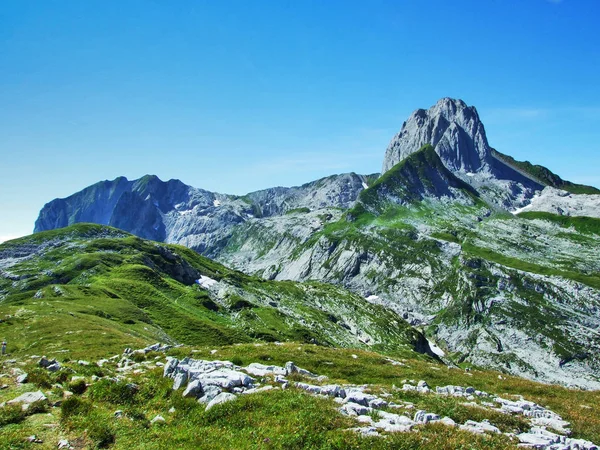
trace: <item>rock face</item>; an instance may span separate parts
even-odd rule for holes
[[[566,191],[547,186],[540,194],[532,198],[531,203],[524,207],[514,211],[514,213],[538,211],[567,216],[583,216],[600,218],[600,195],[573,194]]]
[[[444,166],[456,176],[478,190],[486,201],[494,205],[509,209],[524,206],[543,185],[540,181],[510,166],[493,151],[488,143],[484,127],[475,108],[458,99],[444,98],[427,110],[421,109],[416,110],[403,125],[400,131],[391,141],[385,153],[382,174],[390,170],[397,164],[417,152],[425,145],[431,145],[439,156]]]
[[[399,132],[391,141],[386,151],[382,169],[382,173],[387,172],[396,164],[417,151],[426,144],[432,145],[444,163],[450,170],[468,172],[489,171],[491,167],[491,150],[488,143],[484,127],[475,108],[467,106],[463,101],[444,97],[428,110],[419,109],[412,113]]]
[[[289,188],[279,187],[251,193],[243,197],[215,193],[189,186],[178,180],[161,181],[158,177],[148,175],[137,180],[130,181],[123,177],[98,183],[66,198],[53,200],[43,207],[35,224],[34,232],[56,229],[80,222],[88,222],[113,226],[147,239],[182,244],[208,256],[215,256],[231,236],[236,226],[251,219],[283,215],[290,211],[319,209],[328,207],[347,208],[353,205],[358,195],[366,187],[366,177],[352,173],[332,176],[301,186]]]

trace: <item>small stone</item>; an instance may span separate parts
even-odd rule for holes
[[[286,375],[289,375],[293,373],[297,373],[298,372],[298,368],[297,367],[294,363],[290,361],[285,364]]]
[[[35,392],[28,392],[21,395],[14,399],[6,403],[10,404],[14,404],[21,403],[25,409],[32,403],[40,401],[43,402],[47,401],[47,397],[40,391]]]
[[[185,372],[180,372],[175,375],[174,380],[173,386],[173,390],[177,390],[181,388],[187,380],[187,373]]]
[[[208,385],[204,387],[204,395],[200,398],[198,400],[199,403],[207,404],[209,403],[222,392],[222,389],[217,386],[212,385]]]
[[[230,393],[222,392],[209,402],[206,408],[206,411],[210,410],[210,409],[216,405],[236,400],[236,396]]]
[[[40,360],[38,362],[38,366],[45,368],[51,365],[54,362],[49,361],[46,356],[42,356]]]
[[[47,367],[46,369],[51,372],[58,372],[61,368],[60,364],[56,362]]]
[[[457,426],[456,422],[452,419],[449,417],[445,417],[441,419],[440,418],[439,422],[447,426],[451,426],[453,427]]]
[[[123,412],[122,410],[118,410],[114,412],[114,417],[119,418],[121,418],[123,416]]]
[[[439,415],[431,413],[427,413],[427,412],[423,410],[419,410],[415,413],[414,418],[414,422],[427,424],[428,423],[432,421],[436,421],[440,419]]]
[[[197,398],[203,395],[203,391],[202,386],[199,380],[194,380],[189,383],[183,393],[183,397],[188,398],[190,397]]]
[[[23,384],[28,382],[28,375],[27,373],[23,373],[16,378],[16,382],[20,384]]]
[[[175,413],[176,409],[175,407],[172,407],[167,411],[171,414]]]
[[[57,447],[59,449],[68,449],[70,448],[70,444],[68,440],[64,439],[60,440],[59,441]]]
[[[162,424],[166,423],[166,420],[160,415],[158,415],[154,417],[150,422],[152,425],[155,424]]]

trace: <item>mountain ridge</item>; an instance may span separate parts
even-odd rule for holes
[[[417,110],[405,124],[392,149],[405,156],[379,177],[350,174],[336,175],[292,188],[273,188],[239,197],[213,193],[147,176],[115,203],[113,224],[155,240],[180,244],[234,268],[267,280],[309,282],[316,280],[348,289],[378,308],[392,311],[419,329],[456,361],[468,362],[543,381],[590,388],[600,388],[600,358],[588,348],[600,348],[596,331],[600,326],[600,266],[596,258],[600,237],[568,215],[583,211],[600,215],[595,194],[570,194],[555,201],[542,179],[532,178],[530,167],[500,160],[489,145],[476,109],[459,100],[443,99],[428,110]],[[40,214],[39,228],[83,217],[83,212],[66,204],[78,201],[92,211],[94,202],[85,205],[85,198],[114,199],[108,194],[100,195],[91,191],[74,199],[57,201]],[[530,215],[537,207],[564,215],[560,221],[548,215]],[[425,137],[438,139],[433,143],[420,141]]]

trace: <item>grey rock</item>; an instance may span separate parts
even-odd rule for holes
[[[182,396],[188,398],[186,397],[198,398],[202,396],[204,394],[200,380],[194,380],[190,382],[189,382],[187,386],[182,395]]]
[[[56,359],[48,360],[49,359],[45,356],[44,356],[38,361],[38,365],[43,368],[47,368],[52,365],[57,363]]]
[[[58,363],[56,362],[46,367],[47,370],[51,372],[57,372],[61,369],[61,365]]]
[[[459,428],[464,431],[468,431],[477,434],[482,434],[487,432],[494,433],[500,433],[500,430],[496,427],[492,425],[487,421],[477,422],[472,420],[468,420],[462,426],[461,424]]]
[[[179,390],[186,382],[188,377],[186,372],[180,372],[175,375],[174,378],[173,386],[173,390]]]
[[[367,406],[360,404],[352,402],[346,402],[341,406],[340,410],[343,414],[351,416],[357,416],[370,414],[374,410]]]
[[[199,404],[200,403],[207,404],[211,402],[217,396],[222,393],[222,389],[220,387],[212,385],[208,385],[203,388],[204,395],[198,399]]]
[[[288,376],[291,374],[299,372],[297,367],[294,363],[290,361],[285,364],[285,371],[286,371],[285,375]]]
[[[245,373],[228,369],[221,369],[198,375],[198,380],[200,380],[203,386],[208,385],[213,385],[218,386],[224,389],[232,389],[235,387],[253,387],[253,379],[246,374]]]
[[[363,436],[368,437],[373,437],[380,436],[380,435],[375,427],[360,427],[356,428],[351,428],[350,431],[353,431]]]
[[[70,442],[66,439],[62,439],[58,441],[57,447],[59,450],[62,449],[70,449],[71,447]]]
[[[259,364],[261,363],[253,363],[244,368],[245,371],[252,375],[257,376],[273,375],[278,376],[285,376],[288,374],[286,368],[278,366]]]
[[[347,391],[344,400],[345,403],[353,403],[365,406],[369,406],[369,402],[373,401],[378,400],[378,397],[358,391]]]
[[[438,422],[447,426],[451,426],[453,427],[457,426],[456,422],[452,419],[449,417],[443,417],[441,420],[440,418]]]
[[[440,420],[440,416],[436,414],[431,413],[427,413],[427,412],[423,410],[419,410],[415,413],[413,421],[417,423],[421,423],[425,424],[434,421]]]
[[[246,390],[241,393],[246,394],[253,394],[257,393],[266,392],[272,390],[274,387],[270,385],[269,385],[258,388],[254,388]]]
[[[213,408],[214,406],[228,402],[233,401],[237,398],[234,394],[223,392],[222,392],[214,398],[207,404],[206,409],[207,411]]]
[[[298,388],[306,391],[313,394],[321,394],[321,387],[319,386],[299,382],[294,385]]]
[[[168,377],[166,376],[171,376],[174,372],[176,368],[180,361],[176,358],[168,358],[166,363],[163,369],[163,376]]]
[[[47,398],[42,391],[37,391],[33,392],[27,392],[7,402],[7,404],[22,404],[23,409],[28,409],[29,405],[35,402],[47,402]]]
[[[344,388],[338,385],[323,385],[325,386],[321,386],[320,392],[322,395],[326,395],[332,397],[336,397],[345,398],[346,396],[346,392]]]
[[[152,425],[157,424],[162,424],[166,423],[166,422],[165,418],[160,415],[156,415],[150,422]]]
[[[28,382],[28,375],[27,373],[23,373],[16,378],[16,382],[20,384],[23,384]]]

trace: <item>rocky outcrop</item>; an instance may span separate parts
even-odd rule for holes
[[[491,170],[491,150],[488,143],[484,127],[475,108],[467,106],[463,101],[444,97],[428,110],[419,109],[412,113],[399,132],[391,141],[386,151],[382,169],[382,174],[388,171],[395,165],[428,144],[433,146],[447,168],[454,171],[470,172],[487,171]]]
[[[531,202],[527,205],[512,212],[516,214],[523,212],[546,212],[559,215],[570,216],[583,216],[600,218],[600,195],[588,194],[573,194],[566,191],[550,187],[546,187],[539,194],[532,198]]]
[[[182,360],[169,359],[165,368],[164,376],[174,378],[183,373],[189,381],[182,395],[198,399],[199,403],[206,404],[207,411],[218,405],[236,400],[239,395],[249,395],[279,389],[287,389],[292,386],[311,395],[328,397],[340,405],[338,412],[354,420],[358,426],[349,430],[368,436],[380,436],[381,432],[394,433],[407,432],[428,424],[439,424],[475,434],[500,434],[501,430],[487,419],[479,421],[467,420],[461,425],[451,418],[421,409],[409,414],[415,407],[414,403],[403,401],[399,403],[386,400],[391,393],[374,394],[375,385],[360,385],[315,384],[299,381],[294,382],[287,378],[291,375],[309,377],[316,383],[325,383],[329,378],[298,367],[292,362],[286,363],[285,367],[253,363],[246,367],[237,366],[228,361],[211,361],[186,358]],[[594,450],[599,448],[589,441],[571,438],[570,423],[549,409],[522,398],[512,401],[476,390],[472,387],[452,386],[437,386],[435,390],[430,389],[427,381],[421,380],[416,384],[404,384],[403,391],[411,391],[418,395],[462,397],[471,402],[462,404],[483,411],[501,412],[505,414],[519,415],[529,422],[531,429],[527,432],[510,431],[504,434],[519,441],[524,446],[547,450],[558,448]],[[258,376],[265,385],[259,388],[260,383],[243,372]],[[389,412],[390,408],[399,412]]]

